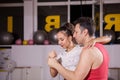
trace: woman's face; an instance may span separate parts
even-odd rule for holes
[[[58,44],[65,49],[67,49],[69,47],[70,43],[72,40],[71,38],[67,36],[67,34],[63,31],[61,31],[57,33]]]

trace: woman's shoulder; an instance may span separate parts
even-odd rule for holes
[[[84,48],[79,45],[77,45],[76,44],[75,49],[79,50],[83,50],[81,49]]]

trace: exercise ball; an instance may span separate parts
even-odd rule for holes
[[[56,45],[54,44],[58,44],[57,35],[56,37],[57,31],[57,29],[55,29],[51,30],[48,34],[48,39],[50,43],[51,44]]]
[[[116,43],[119,44],[120,44],[120,32],[116,32]]]
[[[12,44],[14,40],[14,35],[13,37],[12,33],[8,32],[0,32],[0,45],[11,45]]]
[[[106,36],[111,37],[111,41],[108,43],[113,43],[115,40],[115,32],[112,30],[104,30],[103,32],[103,36]]]
[[[44,40],[44,45],[48,45],[49,44],[49,40]]]
[[[28,43],[28,41],[27,40],[23,40],[23,45],[27,45]]]
[[[30,39],[29,41],[28,39],[28,45],[33,45],[34,43],[34,41]]]
[[[22,40],[21,39],[17,39],[15,42],[16,45],[21,45],[22,44]]]
[[[46,32],[42,30],[39,30],[35,32],[33,36],[34,43],[37,44],[44,44],[44,40],[48,39],[47,38],[47,33]]]

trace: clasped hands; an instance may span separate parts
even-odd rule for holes
[[[56,60],[57,55],[55,51],[54,50],[52,51],[48,54],[48,65],[51,67],[55,68],[55,65],[59,63],[57,59]]]

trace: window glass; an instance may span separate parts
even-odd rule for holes
[[[112,43],[116,44],[120,43],[120,3],[116,4],[104,4],[103,7],[103,13],[104,23],[103,21],[104,27],[103,25],[105,31],[106,30],[108,29],[112,32],[106,33],[112,36],[112,40],[114,40],[110,43],[114,44]]]
[[[96,27],[95,36],[98,37],[100,37],[100,6],[99,5],[95,5],[94,8],[95,13],[94,11],[94,16]]]
[[[67,22],[67,6],[39,6],[38,9],[38,29],[47,31],[48,32],[52,30],[53,29],[58,28],[63,24],[66,22]]]
[[[58,2],[65,1],[69,1],[67,0],[38,0],[38,2]]]
[[[23,0],[0,0],[0,3],[23,3]]]
[[[80,17],[84,17],[82,16],[87,17],[92,17],[92,5],[81,5],[83,6],[79,5],[72,5],[71,4],[70,9],[71,13],[70,11],[71,14],[70,19],[71,17],[71,22],[72,22],[76,19]]]
[[[73,1],[93,1],[91,0],[70,0]]]
[[[12,29],[12,33],[14,34],[15,39],[18,38],[24,39],[23,38],[23,7],[0,7],[0,12],[1,10],[0,15],[0,32],[3,31],[9,31],[9,29]]]

